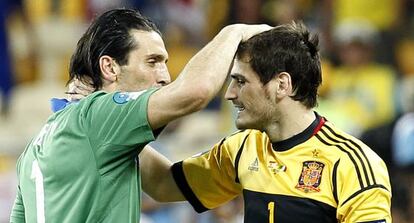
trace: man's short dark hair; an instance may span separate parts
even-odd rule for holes
[[[293,100],[299,101],[307,107],[312,108],[317,105],[317,90],[322,81],[321,72],[320,59],[318,51],[318,44],[319,40],[317,35],[311,35],[303,23],[293,23],[278,26],[268,31],[259,34],[240,44],[237,53],[237,58],[242,59],[247,59],[253,70],[258,74],[261,81],[265,86],[273,77],[281,72],[286,72],[291,75],[294,94]]]
[[[143,16],[137,11],[130,9],[114,9],[104,13],[95,20],[93,22],[77,43],[77,46],[75,51],[71,58],[69,70],[70,78],[68,83],[75,78],[82,80],[85,80],[87,76],[92,80],[95,90],[102,88],[103,83],[101,78],[101,74],[99,64],[99,58],[104,55],[112,57],[120,65],[124,65],[128,63],[128,55],[130,51],[138,47],[138,43],[134,39],[131,34],[131,30],[154,31],[162,35],[154,23],[147,18]]]

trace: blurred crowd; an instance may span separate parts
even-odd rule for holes
[[[397,223],[414,222],[414,17],[414,1],[409,0],[170,0],[0,0],[0,204],[0,223],[7,222],[14,197],[16,182],[15,163],[18,156],[51,112],[48,102],[51,97],[64,97],[69,59],[79,38],[94,17],[109,8],[130,7],[138,9],[156,23],[162,32],[170,56],[168,67],[174,79],[189,59],[224,26],[231,23],[266,23],[275,25],[301,19],[313,32],[319,32],[322,58],[323,84],[319,93],[319,104],[317,111],[343,129],[357,136],[378,153],[387,164],[390,172],[393,189],[393,221]],[[232,107],[218,96],[205,110],[169,124],[154,146],[172,160],[176,161],[208,149],[222,137],[234,131]],[[202,214],[196,214],[187,203],[161,204],[146,196],[143,201],[143,223],[167,223],[171,222],[200,223],[242,222],[243,203],[238,199],[218,209]]]

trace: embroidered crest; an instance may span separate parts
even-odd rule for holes
[[[275,174],[279,172],[283,172],[286,171],[286,166],[282,164],[280,164],[274,161],[269,161],[268,167],[271,172]]]
[[[306,193],[311,192],[319,192],[320,190],[319,186],[321,181],[322,173],[323,169],[325,165],[323,163],[315,161],[307,161],[303,162],[302,172],[300,176],[299,181],[295,188],[300,190]]]
[[[117,92],[113,95],[113,99],[115,103],[120,104],[124,104],[131,100],[135,100],[145,91],[141,91],[137,92]]]
[[[256,159],[249,165],[248,170],[253,171],[258,171],[259,169],[258,160],[257,156]]]

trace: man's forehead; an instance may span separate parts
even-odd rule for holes
[[[168,58],[168,54],[163,40],[159,34],[157,32],[153,31],[134,30],[130,32],[134,37],[134,38],[137,44],[137,50],[141,53],[146,57],[163,57]]]
[[[232,68],[232,73],[242,73],[248,71],[250,69],[251,69],[250,63],[247,60],[243,59],[235,58],[234,61]]]
[[[153,36],[162,39],[159,33],[155,31],[151,30],[150,31],[146,30],[131,29],[129,32],[131,35],[136,35],[140,36],[142,35]]]
[[[168,53],[149,53],[143,56],[148,59],[154,59],[158,61],[160,61],[168,59]]]

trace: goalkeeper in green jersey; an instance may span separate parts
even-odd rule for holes
[[[139,222],[140,198],[141,188],[139,162],[137,155],[141,153],[145,145],[156,138],[158,131],[170,121],[203,108],[216,94],[221,88],[226,78],[239,43],[258,33],[270,29],[265,25],[233,25],[223,28],[218,35],[191,59],[177,79],[170,84],[170,78],[167,68],[168,55],[159,31],[155,25],[136,11],[125,9],[115,9],[104,13],[95,20],[80,39],[70,62],[70,81],[76,79],[90,82],[96,92],[76,103],[71,103],[51,116],[39,132],[27,146],[17,163],[18,181],[17,194],[9,222],[65,223],[106,222]],[[151,170],[142,170],[147,175]]]

